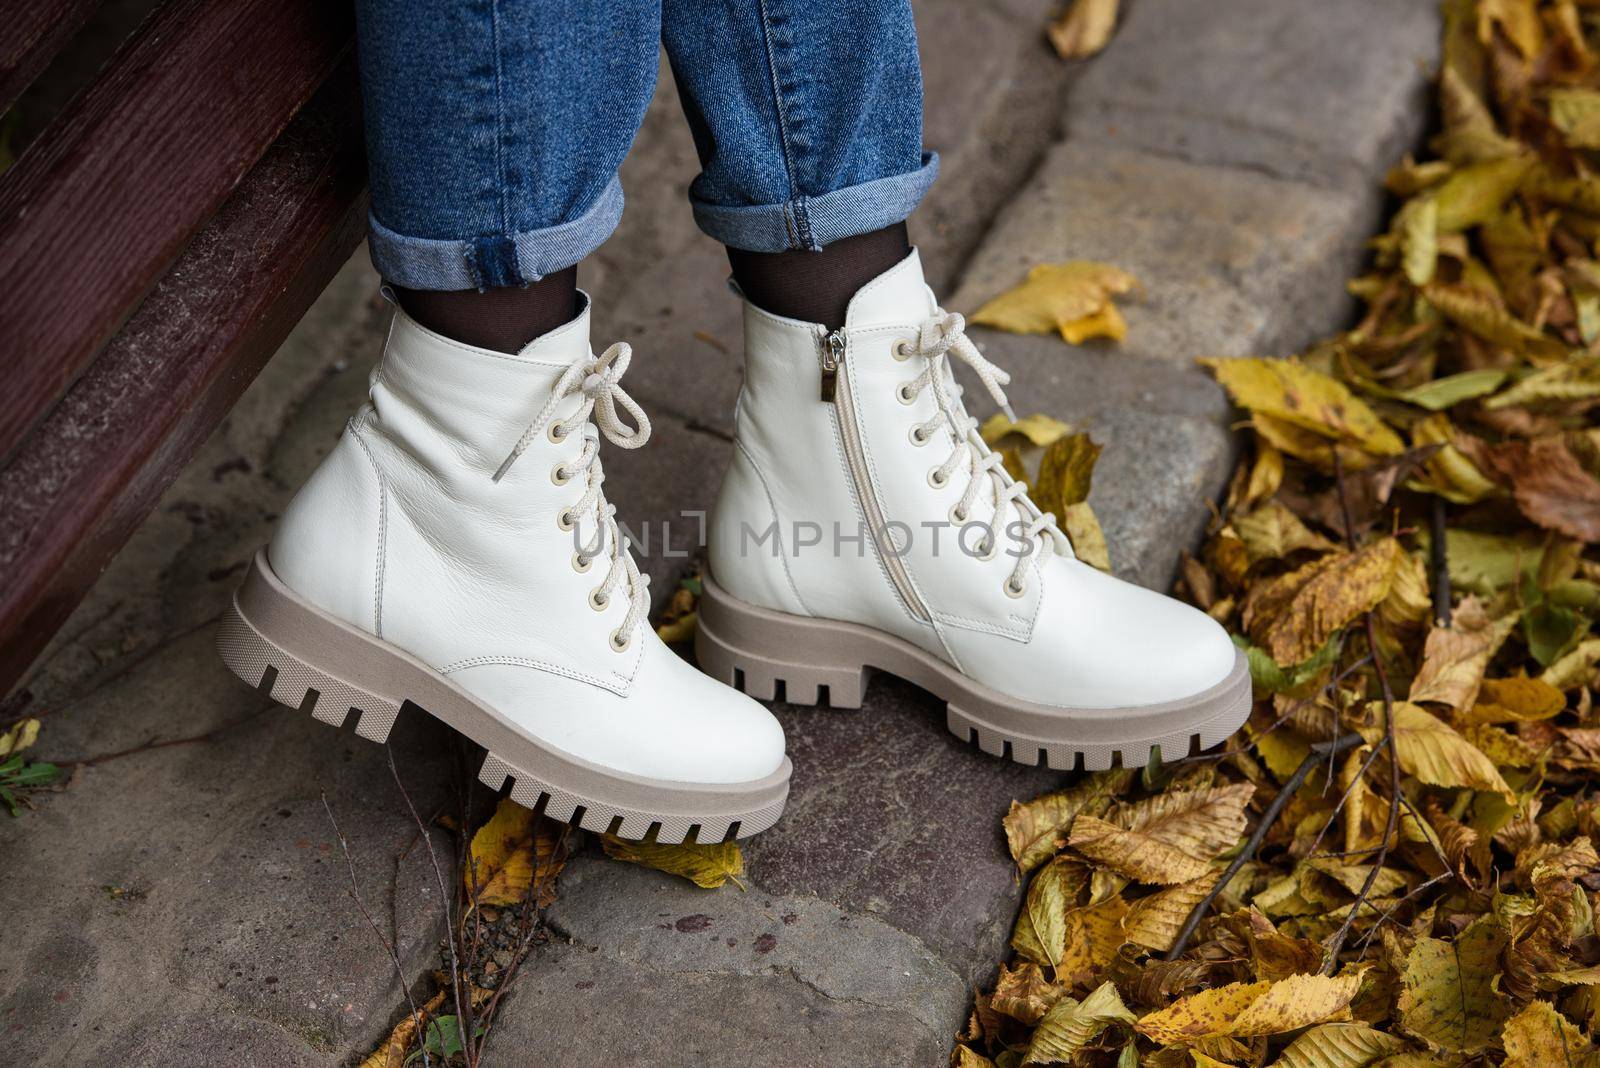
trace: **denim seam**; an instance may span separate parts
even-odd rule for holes
[[[495,133],[495,151],[498,182],[499,216],[499,232],[503,234],[510,232],[507,198],[507,185],[504,158],[505,105],[503,63],[500,36],[499,0],[490,0],[491,31],[494,60],[496,98]]]
[[[798,193],[792,150],[788,128],[787,104],[782,89],[768,7],[768,0],[757,0],[762,30],[763,44],[768,66],[779,132],[779,138],[790,195],[789,201],[797,207],[792,217],[786,204],[785,224],[792,241],[801,242],[801,235],[808,229],[804,217],[804,208]],[[810,247],[802,243],[796,247]]]

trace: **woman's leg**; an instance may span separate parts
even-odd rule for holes
[[[847,4],[783,0],[668,0],[663,11],[663,37],[704,168],[690,189],[698,224],[728,248],[734,275],[748,298],[772,312],[835,326],[842,325],[845,306],[858,288],[909,253],[904,224],[937,173],[937,159],[921,151],[921,73],[912,14],[907,0],[876,0]]]
[[[1058,767],[1143,766],[1156,746],[1170,756],[1227,737],[1250,711],[1247,664],[1219,625],[1193,608],[1116,580],[1075,559],[1067,535],[1033,503],[980,434],[953,369],[962,363],[1003,412],[1008,377],[968,339],[962,317],[939,307],[897,225],[912,211],[934,175],[920,148],[921,93],[914,32],[907,0],[668,0],[663,30],[706,168],[692,189],[698,223],[727,246],[745,297],[745,375],[735,421],[735,449],[709,524],[709,569],[699,607],[698,662],[721,680],[742,680],[751,694],[857,706],[869,667],[894,672],[945,699],[950,729],[991,752]]]
[[[372,188],[370,244],[373,260],[405,309],[424,325],[464,343],[511,351],[575,316],[576,264],[609,236],[620,218],[623,196],[616,175],[652,94],[657,68],[660,10],[651,3],[547,3],[526,0],[358,0],[359,49]]]

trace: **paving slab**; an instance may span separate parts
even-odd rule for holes
[[[1072,140],[1116,144],[1164,156],[1255,170],[1337,190],[1364,187],[1417,144],[1418,125],[1427,114],[1425,72],[1435,65],[1439,41],[1439,5],[1433,0],[1232,0],[1202,4],[1189,0],[1136,0],[1125,5],[1113,46],[1087,66],[1072,90],[1065,115]]]

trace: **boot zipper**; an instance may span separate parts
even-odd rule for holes
[[[889,543],[884,517],[868,472],[848,388],[839,388],[838,378],[846,373],[845,362],[846,338],[843,330],[835,330],[820,338],[819,359],[821,370],[821,400],[833,404],[850,474],[858,500],[862,503],[875,546],[901,599],[916,618],[928,622],[931,618],[929,610],[914,588],[903,560],[897,549]]]

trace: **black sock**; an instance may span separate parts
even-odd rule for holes
[[[727,249],[734,278],[747,298],[760,308],[780,316],[823,324],[831,330],[843,327],[848,304],[859,289],[909,255],[910,247],[904,221],[882,229],[833,242],[818,252],[800,250],[777,253],[750,252],[731,247]]]
[[[522,287],[503,287],[484,290],[442,291],[417,290],[393,287],[399,305],[420,324],[459,343],[506,353],[516,353],[534,339],[571,321],[578,312],[575,265]]]

